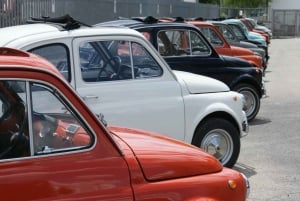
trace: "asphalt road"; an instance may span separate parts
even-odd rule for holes
[[[241,151],[238,161],[234,168],[239,171],[244,173],[250,180],[251,190],[248,201],[300,201],[300,103],[300,38],[293,39],[272,39],[269,49],[270,58],[264,81],[265,79],[268,98],[262,99],[260,111],[256,119],[250,122],[250,130],[248,135],[241,140],[242,144]]]

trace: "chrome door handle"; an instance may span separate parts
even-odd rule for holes
[[[93,95],[88,95],[83,97],[84,100],[93,99],[97,99],[100,97]]]

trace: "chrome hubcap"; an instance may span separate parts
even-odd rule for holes
[[[256,104],[255,100],[255,96],[249,91],[240,91],[240,93],[244,95],[245,99],[245,107],[243,108],[245,112],[247,117],[251,115],[255,110]]]
[[[220,129],[216,129],[211,131],[204,137],[204,138],[201,144],[201,148],[219,160],[223,165],[227,163],[230,159],[232,155],[233,151],[233,142],[231,136],[224,130]]]

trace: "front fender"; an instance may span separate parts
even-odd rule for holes
[[[185,98],[186,105],[185,108],[185,112],[186,116],[185,120],[186,124],[186,130],[185,141],[191,144],[193,137],[194,133],[197,127],[205,118],[215,116],[220,116],[225,118],[236,125],[241,135],[242,135],[243,123],[247,119],[245,114],[242,109],[243,107],[243,97],[241,94],[231,91],[227,92],[218,93],[210,94],[192,94]],[[202,99],[202,102],[198,101]]]
[[[243,74],[235,78],[231,83],[229,87],[231,90],[235,88],[238,84],[245,83],[246,83],[250,84],[256,88],[260,95],[261,97],[262,93],[261,89],[263,84],[262,79],[262,72],[261,70],[257,68],[256,72],[252,73],[252,75],[250,74]]]

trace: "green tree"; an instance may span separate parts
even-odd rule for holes
[[[228,6],[231,7],[242,7],[255,8],[260,6],[265,7],[267,7],[269,2],[273,1],[271,0],[219,0],[222,1],[222,5]]]
[[[261,6],[263,7],[267,7],[268,3],[272,1],[273,0],[198,0],[199,3],[216,4],[224,6],[233,7],[246,7],[253,8]]]
[[[219,4],[220,0],[198,0],[199,3],[212,4]]]

